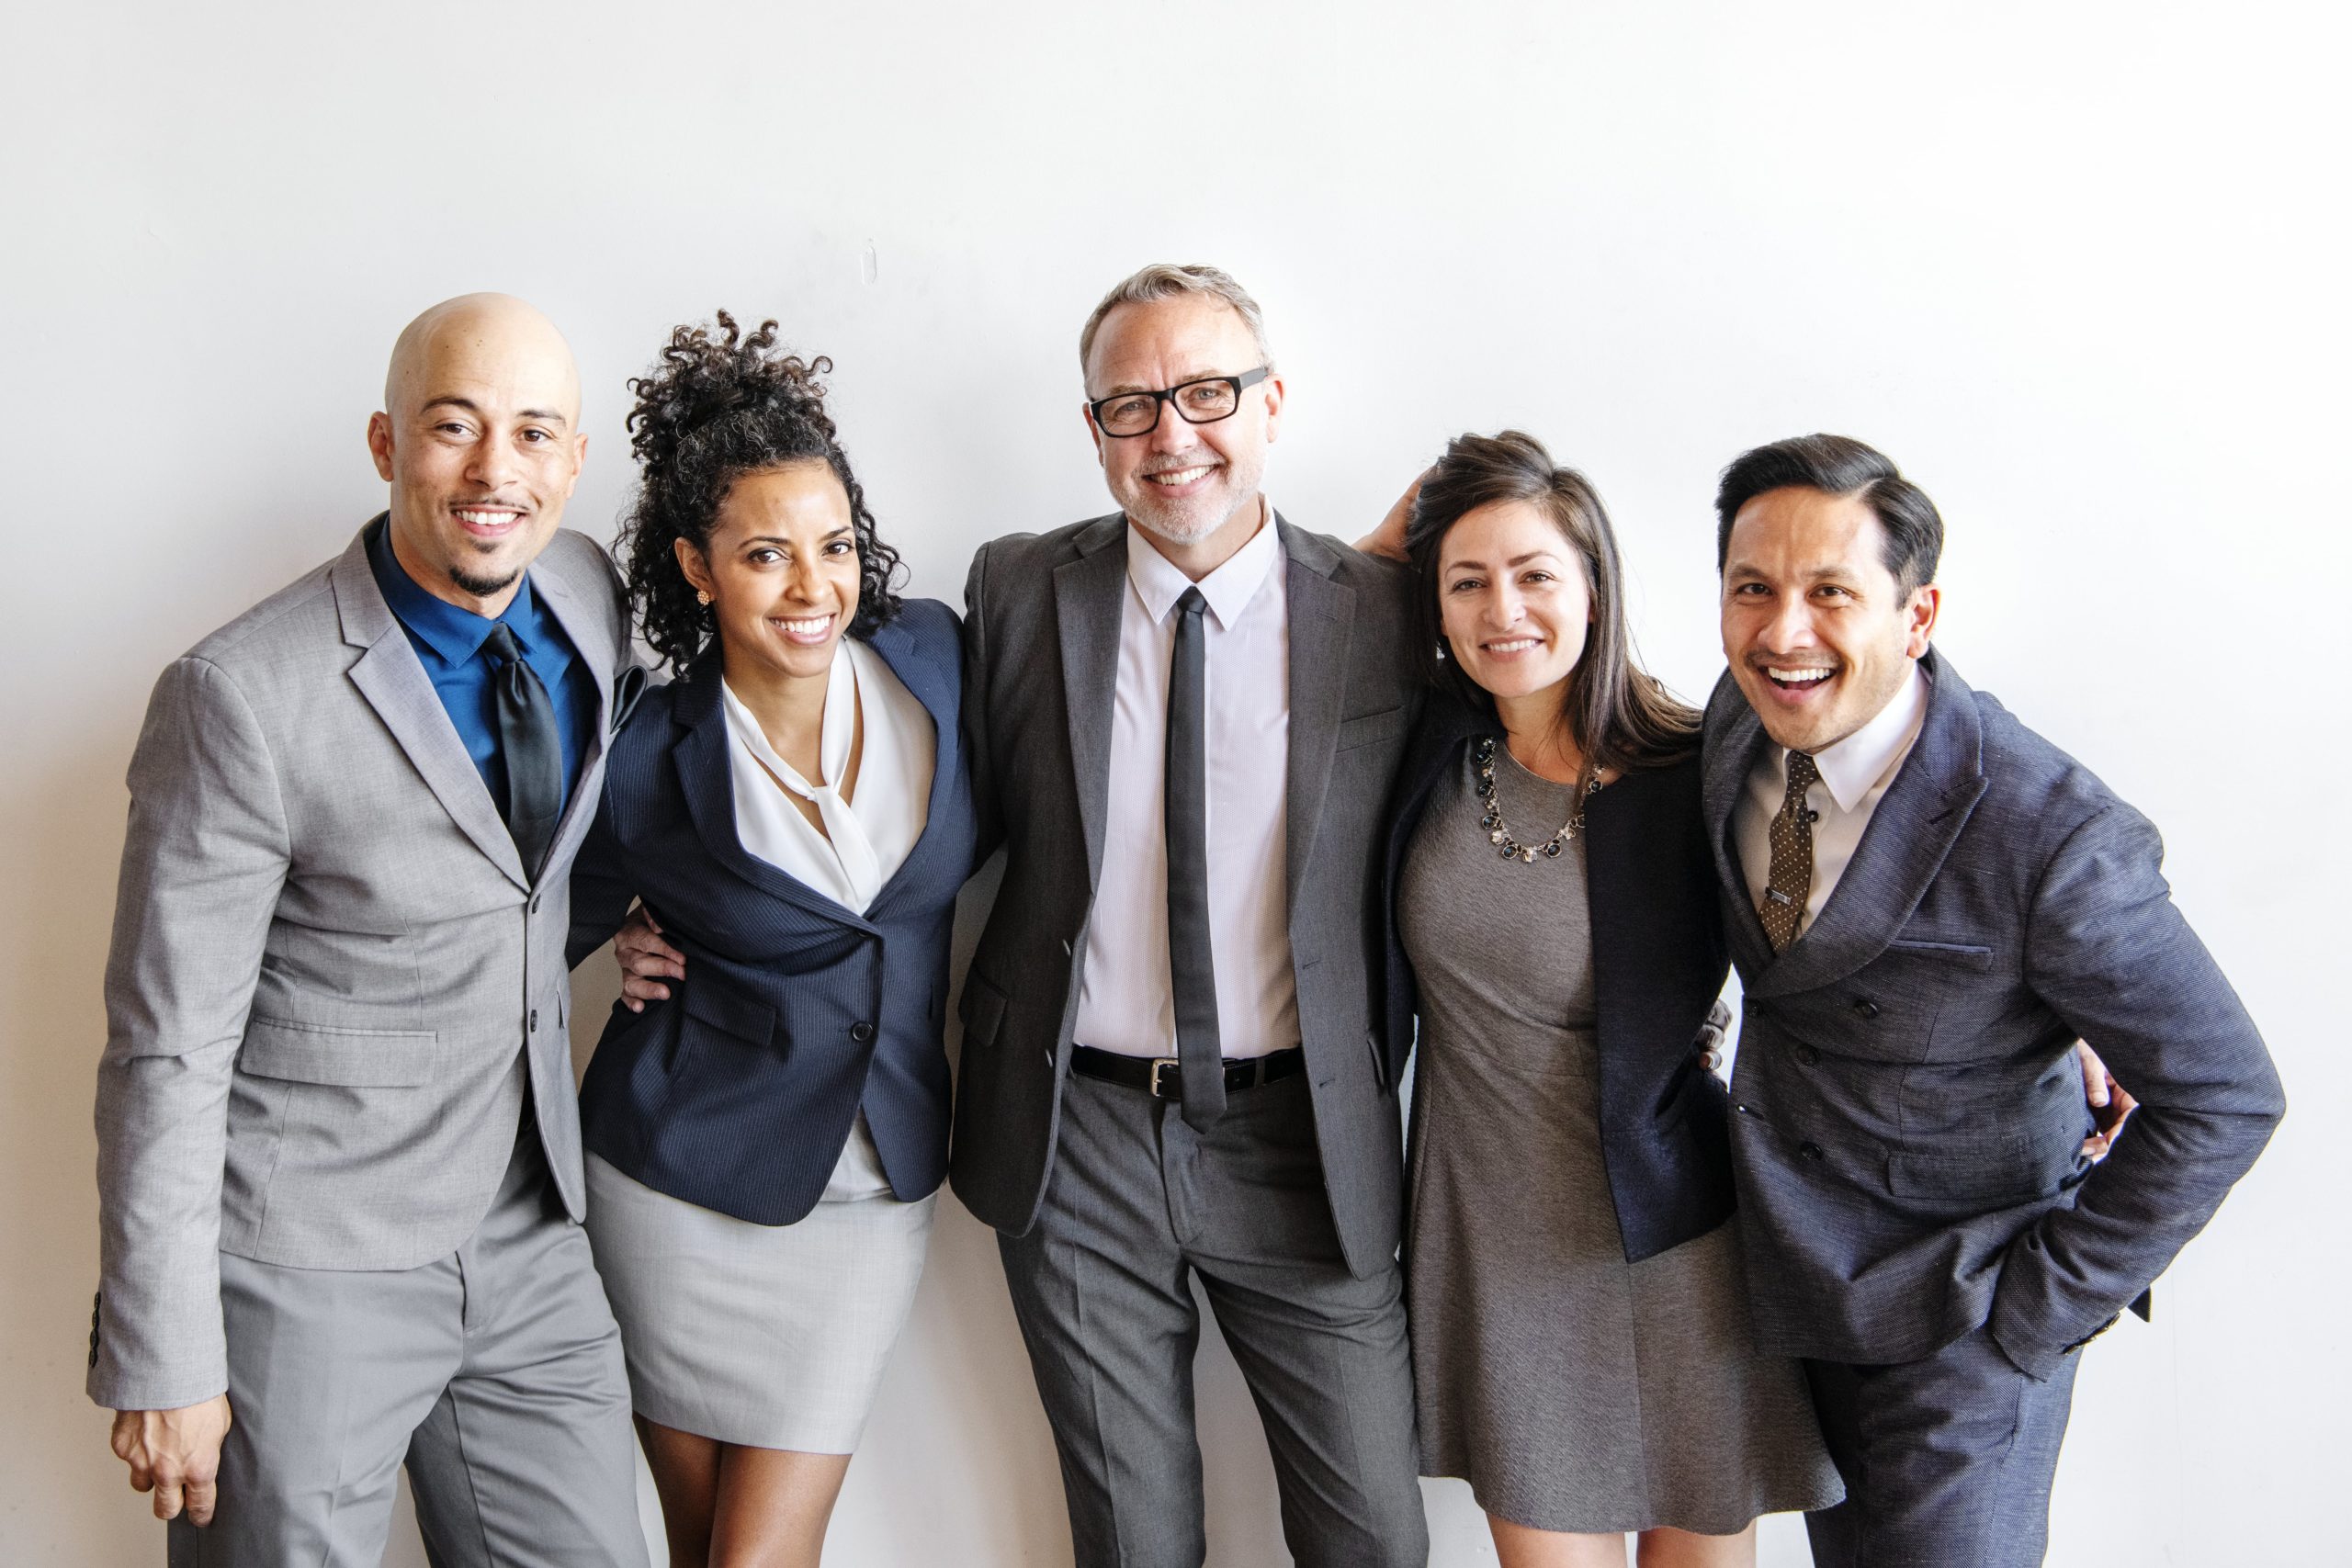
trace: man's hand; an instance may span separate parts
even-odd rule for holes
[[[130,1468],[130,1482],[134,1490],[153,1493],[153,1513],[158,1519],[171,1520],[185,1509],[191,1523],[200,1527],[212,1521],[218,1498],[217,1481],[220,1447],[232,1421],[229,1401],[224,1393],[199,1404],[169,1411],[118,1411],[111,1430],[111,1449]]]
[[[662,928],[647,908],[640,903],[619,930],[615,940],[616,956],[623,972],[622,1000],[633,1011],[641,1012],[646,1001],[667,999],[671,993],[663,978],[684,978],[684,955],[662,939]]]
[[[2094,1162],[2104,1159],[2138,1102],[2105,1068],[2103,1062],[2086,1043],[2078,1042],[2076,1049],[2083,1076],[2086,1101],[2098,1129],[2083,1143],[2081,1154]]]
[[[1705,1070],[1712,1074],[1720,1072],[1724,1060],[1724,1052],[1733,1020],[1733,1012],[1720,996],[1712,1005],[1707,1018],[1702,1023],[1692,1046]]]
[[[1409,559],[1406,546],[1407,526],[1419,489],[1427,472],[1418,476],[1392,507],[1374,532],[1356,541],[1355,547],[1359,551],[1404,562]]]

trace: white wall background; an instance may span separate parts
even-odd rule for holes
[[[1264,301],[1293,394],[1271,482],[1298,520],[1351,537],[1453,431],[1523,424],[1594,476],[1618,516],[1652,664],[1690,694],[1713,676],[1711,478],[1746,445],[1820,427],[1860,434],[1894,453],[1948,514],[1942,645],[1963,671],[2086,760],[2166,829],[2176,891],[2268,1032],[2296,1109],[2265,1161],[2163,1285],[2155,1325],[2120,1327],[2088,1356],[2055,1506],[2053,1563],[2342,1563],[2346,1182],[2342,731],[2347,591],[2343,33],[2322,4],[1245,5],[932,5],[38,6],[8,0],[0,61],[0,489],[1,682],[0,1011],[0,1540],[11,1562],[155,1562],[162,1546],[79,1390],[96,1246],[89,1106],[128,751],[154,672],[206,630],[335,550],[382,497],[360,444],[392,334],[422,305],[468,288],[519,291],[566,325],[584,364],[594,449],[571,521],[605,536],[628,491],[623,388],[672,325],[725,304],[832,356],[847,442],[918,591],[956,600],[973,544],[1105,509],[1077,415],[1076,329],[1102,288],[1147,259],[1216,260]],[[1057,1475],[987,1233],[950,1205],[917,1310],[834,1521],[831,1562],[1067,1563]],[[1262,1442],[1231,1361],[1212,1340],[1199,1367],[1216,1562],[1283,1562]],[[1465,1487],[1427,1488],[1440,1564],[1491,1560]],[[1805,1562],[1801,1529],[1775,1522],[1766,1562]]]

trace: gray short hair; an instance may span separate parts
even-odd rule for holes
[[[1216,298],[1231,308],[1250,330],[1260,362],[1271,368],[1273,365],[1261,309],[1252,297],[1229,275],[1211,265],[1153,264],[1141,268],[1114,287],[1094,309],[1082,329],[1080,345],[1082,376],[1102,321],[1113,310],[1121,304],[1154,302],[1184,294],[1204,294]]]

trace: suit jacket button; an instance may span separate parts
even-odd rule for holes
[[[871,1022],[860,1021],[852,1026],[849,1032],[852,1041],[861,1044],[869,1043],[874,1039],[876,1032]]]
[[[528,1029],[534,1032],[538,1029],[538,1014],[535,1009],[529,1012],[528,1021]]]
[[[1851,1010],[1865,1020],[1876,1019],[1881,1010],[1877,1005],[1867,998],[1858,998],[1853,1002]]]
[[[541,896],[535,894],[531,898],[528,905],[528,913],[534,915],[539,911]]]
[[[1798,1152],[1802,1157],[1811,1161],[1821,1161],[1825,1156],[1824,1150],[1815,1143],[1808,1141],[1801,1144]]]
[[[1809,1045],[1799,1045],[1795,1054],[1801,1065],[1812,1066],[1818,1063],[1818,1052]]]

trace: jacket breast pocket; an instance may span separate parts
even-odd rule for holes
[[[1403,736],[1407,727],[1407,707],[1399,705],[1344,719],[1339,729],[1336,749],[1342,752]]]
[[[1994,953],[1991,946],[1965,942],[1907,938],[1897,938],[1888,942],[1888,953],[1919,959],[1931,964],[1950,964],[1973,973],[1987,973],[1992,967]]]
[[[432,1080],[438,1046],[436,1031],[376,1031],[304,1024],[256,1017],[250,1020],[236,1063],[237,1070],[249,1076],[299,1083],[356,1088],[395,1088],[421,1086]]]

